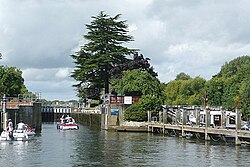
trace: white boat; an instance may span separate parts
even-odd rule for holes
[[[26,132],[28,136],[33,136],[37,133],[35,133],[35,129],[27,128],[25,130],[25,134]]]
[[[57,125],[57,129],[64,130],[75,130],[79,129],[79,128],[78,124],[76,124],[74,119],[71,117],[68,116],[64,118],[59,119],[62,121],[60,122],[58,122]]]
[[[27,141],[29,138],[27,133],[23,130],[15,130],[13,131],[4,131],[1,133],[0,140],[3,141]]]

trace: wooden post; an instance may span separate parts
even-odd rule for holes
[[[159,123],[163,123],[163,118],[162,113],[163,112],[159,111]]]
[[[187,117],[187,113],[186,109],[183,109],[182,114],[182,137],[184,137],[185,139],[186,135],[186,134],[184,130],[184,126],[186,125]]]
[[[105,108],[105,112],[104,116],[105,114],[104,123],[104,129],[108,130],[106,129],[108,129],[109,117],[111,108],[110,110],[110,104],[106,104]]]
[[[165,107],[163,110],[163,124],[167,123],[166,122],[166,118],[167,112],[166,114],[167,111]]]
[[[167,112],[166,108],[163,108],[163,135],[165,135],[165,129],[166,117],[165,119],[166,115],[166,110]]]
[[[148,121],[150,124],[151,120],[151,111],[148,111]]]
[[[151,111],[148,111],[148,133],[150,130],[150,126],[149,126],[151,123]],[[151,127],[152,129],[152,133],[153,131],[153,127]]]
[[[180,112],[179,107],[176,112],[176,117],[175,124],[178,125],[179,125],[180,117]]]
[[[221,124],[222,128],[225,128],[226,126],[226,113],[222,108],[221,111]]]
[[[206,119],[205,126],[206,124],[205,129],[205,140],[210,140],[210,138],[208,134],[208,129],[210,126],[210,112],[208,109],[207,111],[205,107],[204,109],[206,116],[205,117]]]
[[[236,109],[236,126],[235,139],[235,143],[236,145],[240,145],[241,144],[241,140],[240,142],[238,135],[238,130],[242,129],[241,128],[241,113],[239,109],[237,107]]]
[[[196,107],[195,111],[196,121],[196,125],[199,126],[200,126],[200,109],[197,109]]]

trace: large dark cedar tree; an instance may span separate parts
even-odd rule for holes
[[[122,78],[122,72],[127,70],[142,69],[143,71],[147,71],[148,73],[154,77],[157,77],[158,75],[154,70],[154,68],[150,65],[149,60],[151,59],[147,58],[143,58],[145,57],[141,54],[139,56],[138,52],[135,52],[133,58],[133,60],[129,60],[126,62],[122,64],[118,65],[111,70],[111,73],[114,78]]]
[[[73,55],[72,56],[76,65],[74,70],[71,76],[79,82],[76,86],[78,91],[78,95],[83,96],[79,90],[88,89],[84,94],[88,93],[87,97],[90,98],[94,96],[97,97],[104,87],[105,93],[109,93],[109,86],[111,75],[111,69],[119,64],[123,64],[129,60],[125,56],[132,54],[137,50],[133,49],[130,49],[126,47],[122,46],[122,44],[127,43],[133,41],[133,37],[128,34],[128,26],[125,21],[119,21],[121,14],[111,17],[102,11],[98,16],[93,16],[92,19],[91,24],[87,24],[86,27],[88,31],[84,38],[88,41],[85,45],[81,47],[80,51]]]

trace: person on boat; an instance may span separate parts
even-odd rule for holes
[[[7,130],[10,132],[14,131],[13,130],[13,123],[11,119],[8,119],[8,125]]]
[[[21,120],[19,124],[18,122],[17,129],[20,130],[25,130],[26,129],[26,125],[24,124],[22,120]]]
[[[13,127],[13,123],[11,119],[8,119],[8,123],[7,130],[9,134],[10,139],[14,140],[13,139],[14,136],[13,135],[13,129],[14,131]]]
[[[67,115],[65,114],[63,114],[61,118],[60,117],[61,123],[66,123],[66,119]]]

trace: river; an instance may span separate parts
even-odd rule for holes
[[[42,124],[42,134],[35,136],[31,141],[14,141],[12,142],[0,141],[0,166],[13,167],[86,167],[90,166],[103,167],[125,167],[134,166],[142,167],[147,166],[151,167],[180,166],[199,166],[197,167],[208,166],[214,167],[223,166],[227,167],[234,166],[250,166],[250,160],[249,156],[250,150],[250,146],[245,145],[241,146],[236,146],[232,144],[205,142],[205,141],[186,139],[175,137],[169,137],[161,135],[156,135],[149,133],[113,132],[106,131],[87,126],[80,126],[79,130],[62,131],[57,129],[55,124]]]

